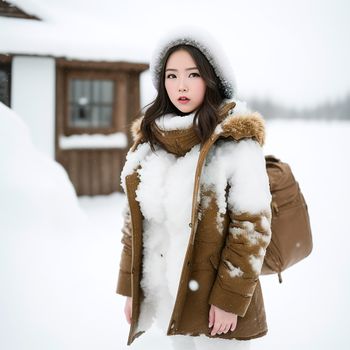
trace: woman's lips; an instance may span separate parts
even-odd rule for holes
[[[191,99],[186,98],[182,99],[180,98],[177,100],[182,104],[186,104],[191,101],[189,100]]]

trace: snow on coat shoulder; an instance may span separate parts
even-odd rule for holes
[[[245,212],[256,213],[266,210],[266,203],[270,203],[271,197],[268,175],[266,170],[264,154],[258,142],[252,139],[245,139],[238,142],[226,142],[222,147],[222,152],[227,160],[226,165],[226,173],[230,187],[228,202],[232,207],[232,211],[241,213]]]
[[[268,210],[271,199],[271,195],[269,187],[269,181],[265,165],[265,160],[262,148],[256,140],[252,139],[245,139],[238,141],[220,139],[214,146],[208,155],[203,171],[201,182],[204,190],[213,190],[215,194],[219,210],[217,220],[220,225],[220,214],[225,214],[227,206],[231,210],[236,213],[242,213],[247,212],[252,214],[262,212]],[[230,186],[227,200],[226,197],[226,183]]]

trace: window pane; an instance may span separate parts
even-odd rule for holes
[[[106,126],[111,125],[112,117],[112,107],[102,107],[101,110],[101,117],[100,121],[101,125]]]
[[[10,106],[10,72],[9,67],[0,66],[0,101],[4,103],[5,105]]]
[[[100,126],[99,122],[100,108],[97,106],[93,106],[92,109],[92,116],[91,120],[92,120],[91,126],[94,127],[98,127]]]
[[[75,102],[74,101],[74,94],[76,91],[76,87],[77,81],[75,80],[71,81],[70,80],[69,89],[69,103]]]
[[[102,81],[101,84],[102,89],[101,99],[102,97],[102,102],[108,103],[112,103],[113,101],[113,82],[111,81]]]
[[[93,89],[93,96],[92,100],[94,103],[98,103],[101,102],[100,88],[101,82],[97,80],[96,81],[92,81]]]
[[[88,105],[80,104],[77,107],[77,113],[76,118],[77,116],[78,120],[82,122],[86,122],[90,120],[91,119],[90,110],[89,106]]]
[[[84,100],[87,99],[87,103],[90,102],[91,98],[91,82],[88,80],[81,80],[80,82],[81,86],[81,90],[80,99],[83,98]]]
[[[69,108],[69,125],[73,127],[88,127],[92,128],[105,127],[110,127],[112,124],[113,108],[114,82],[111,80],[106,80],[96,79],[92,80],[86,79],[70,79],[69,84],[69,97],[71,108]]]
[[[75,127],[89,127],[90,125],[90,121],[89,110],[86,106],[84,107],[80,106],[76,104],[70,104],[69,109],[70,121],[69,125]]]

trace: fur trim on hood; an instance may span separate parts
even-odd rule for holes
[[[247,108],[246,102],[235,100],[225,100],[220,110],[219,114],[221,117],[221,121],[215,129],[214,133],[218,138],[222,137],[226,138],[231,137],[237,141],[244,138],[255,138],[262,147],[265,142],[265,121],[259,112],[253,112]],[[144,116],[142,116],[133,121],[130,129],[134,143],[142,138],[141,127],[141,123]]]
[[[223,49],[217,40],[204,28],[196,27],[192,25],[182,26],[184,25],[174,27],[161,37],[153,53],[150,63],[150,69],[153,85],[158,91],[159,79],[164,58],[169,49],[180,44],[183,44],[193,46],[200,50],[207,59],[213,68],[222,85],[220,88],[225,98],[232,98],[237,95],[237,89],[235,76],[232,68],[231,63]]]

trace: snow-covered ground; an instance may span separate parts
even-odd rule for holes
[[[169,339],[157,340],[158,330],[154,329],[136,339],[131,347],[126,346],[128,327],[123,314],[124,297],[115,294],[121,243],[121,211],[126,197],[118,192],[108,196],[81,197],[77,200],[71,185],[63,168],[35,150],[31,143],[27,128],[18,117],[0,104],[0,276],[1,280],[0,299],[0,348],[6,350],[69,349],[167,349],[170,345]],[[350,310],[350,264],[348,251],[350,243],[350,230],[346,222],[349,208],[350,187],[348,183],[350,176],[350,122],[302,121],[267,121],[267,141],[264,154],[274,154],[290,164],[308,202],[314,238],[314,249],[310,257],[284,273],[283,284],[279,284],[276,276],[261,276],[269,327],[268,336],[252,341],[252,349],[316,350],[323,349],[349,349],[350,343],[347,334],[347,314]]]

